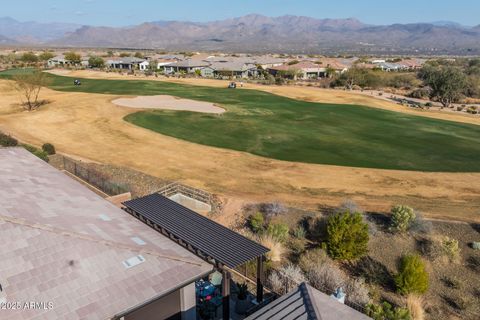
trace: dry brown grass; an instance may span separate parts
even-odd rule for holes
[[[258,237],[257,241],[262,245],[271,250],[267,253],[267,257],[270,261],[275,262],[280,262],[286,251],[285,248],[282,243],[278,241],[272,237],[268,235],[265,235]]]
[[[33,112],[24,112],[18,104],[18,95],[9,88],[8,81],[2,80],[0,86],[2,93],[0,97],[0,129],[15,136],[21,140],[32,144],[41,145],[46,142],[52,142],[58,151],[83,159],[127,167],[168,180],[180,180],[184,183],[223,195],[232,203],[281,201],[289,205],[314,210],[319,204],[338,205],[345,197],[354,200],[367,211],[388,210],[392,204],[402,203],[422,211],[428,216],[437,218],[480,221],[478,213],[480,208],[480,173],[431,173],[344,167],[298,163],[268,159],[240,152],[199,145],[159,134],[123,121],[123,117],[136,110],[115,106],[110,101],[119,96],[81,93],[63,93],[45,89],[42,93],[42,99],[48,99],[51,103]],[[228,226],[228,221],[236,218],[238,205],[231,206],[236,210],[227,211],[223,220]]]
[[[422,297],[415,295],[409,295],[406,300],[406,304],[411,316],[412,320],[423,320],[425,319],[424,302]]]

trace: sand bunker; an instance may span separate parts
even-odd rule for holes
[[[226,111],[224,109],[216,106],[212,103],[179,98],[166,95],[157,95],[155,96],[140,96],[133,98],[120,98],[112,101],[114,104],[126,107],[134,108],[149,109],[177,110],[220,114]]]

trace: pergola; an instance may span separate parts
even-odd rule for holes
[[[264,256],[269,249],[227,228],[222,225],[187,208],[159,194],[155,193],[147,196],[127,201],[123,203],[127,212],[181,245],[213,265],[222,272],[223,280],[222,286],[223,304],[223,319],[229,319],[230,313],[230,280],[233,269],[253,260],[257,259],[257,268],[256,283],[257,293],[256,297],[258,303],[263,302],[263,294],[264,272],[263,268]]]

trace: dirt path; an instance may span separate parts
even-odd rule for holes
[[[480,221],[480,173],[431,173],[340,167],[287,162],[263,158],[245,153],[199,145],[158,134],[123,121],[123,117],[135,110],[114,105],[110,102],[119,96],[81,93],[63,93],[46,89],[42,94],[42,98],[53,102],[34,112],[23,112],[18,105],[18,97],[6,80],[0,82],[0,130],[12,134],[22,140],[37,145],[47,142],[54,143],[58,150],[77,157],[131,168],[169,180],[176,180],[244,202],[280,200],[291,205],[314,209],[320,204],[336,205],[347,197],[355,200],[368,210],[385,210],[392,204],[405,203],[425,212],[429,216],[437,218]]]

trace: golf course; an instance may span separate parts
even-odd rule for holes
[[[480,145],[478,141],[480,134],[480,126],[430,118],[356,105],[316,103],[292,99],[256,90],[219,88],[146,80],[125,80],[81,79],[82,86],[74,86],[72,77],[49,75],[51,79],[49,88],[58,91],[140,96],[159,95],[169,95],[181,98],[209,102],[225,109],[225,113],[217,114],[183,111],[148,110],[131,113],[125,116],[124,120],[141,127],[169,136],[199,144],[245,152],[273,159],[297,162],[369,168],[439,172],[480,172]],[[10,78],[15,72],[8,71],[0,73],[0,77]]]

